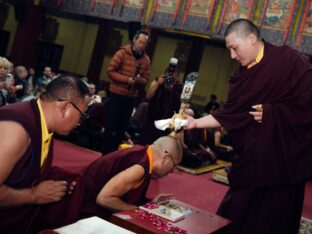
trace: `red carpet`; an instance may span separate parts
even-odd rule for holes
[[[100,156],[101,154],[94,151],[89,150],[79,147],[67,142],[56,140],[54,140],[54,159],[53,164],[60,167],[72,172],[76,172],[80,170],[82,168],[89,164]]]
[[[148,197],[153,197],[160,193],[171,193],[175,195],[177,199],[208,211],[215,213],[228,187],[225,185],[214,182],[211,178],[211,173],[199,175],[192,175],[178,171],[175,172],[162,179],[152,180],[148,192]],[[73,172],[78,170],[87,165],[100,156],[99,153],[78,147],[66,142],[55,140],[54,159],[54,164]],[[303,211],[303,216],[309,219],[312,219],[312,181],[309,181],[306,186],[306,190]]]

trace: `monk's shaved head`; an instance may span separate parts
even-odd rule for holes
[[[165,136],[157,139],[154,143],[154,145],[158,147],[160,149],[165,150],[172,154],[172,156],[175,160],[177,162],[181,162],[183,152],[182,147],[178,139],[174,137],[170,136]]]
[[[255,35],[258,40],[260,40],[260,32],[256,25],[251,22],[251,21],[244,19],[238,19],[236,20],[235,20],[230,23],[225,31],[224,36],[225,38],[230,34],[234,32],[235,32],[237,36],[247,37],[248,35],[253,34]]]

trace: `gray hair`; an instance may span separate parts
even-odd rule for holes
[[[163,136],[154,141],[154,145],[155,145],[161,149],[164,150],[166,150],[173,155],[171,156],[174,157],[178,163],[179,162],[182,160],[183,151],[182,146],[178,138],[170,136]]]

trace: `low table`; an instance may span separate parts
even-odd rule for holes
[[[179,221],[174,223],[174,225],[184,230],[188,233],[193,234],[223,233],[227,233],[231,221],[201,209],[192,206],[180,201],[173,201],[179,205],[183,207],[188,209],[192,209],[192,213],[185,216],[185,218]],[[111,218],[111,222],[117,225],[136,233],[142,233],[146,234],[153,233],[169,233],[159,229],[148,219],[142,219],[141,215],[138,211],[138,209],[135,210],[114,213]],[[167,222],[167,220],[159,217],[161,219]]]

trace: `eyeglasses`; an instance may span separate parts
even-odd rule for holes
[[[82,120],[85,120],[89,118],[89,115],[86,113],[81,111],[76,104],[71,101],[63,99],[58,99],[58,101],[68,101],[80,114]]]
[[[172,161],[174,166],[173,169],[177,167],[177,165],[174,160],[172,156],[168,151],[164,151],[165,153],[169,155]]]

